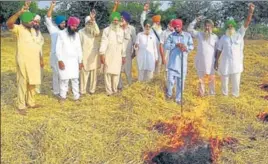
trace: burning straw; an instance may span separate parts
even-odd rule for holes
[[[155,130],[161,133],[166,137],[158,141],[158,146],[159,148],[155,151],[145,153],[144,158],[145,162],[149,164],[179,164],[210,163],[216,163],[218,159],[221,152],[221,147],[226,145],[230,145],[238,143],[238,140],[228,137],[224,139],[220,139],[219,137],[213,138],[205,138],[201,133],[202,125],[200,120],[191,120],[180,117],[173,117],[171,121],[159,121],[154,124],[149,130]]]
[[[257,115],[257,118],[262,121],[264,122],[268,122],[268,113],[266,112],[261,112],[261,113]]]

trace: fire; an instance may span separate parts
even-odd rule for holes
[[[261,113],[257,115],[257,118],[263,121],[264,123],[265,121],[268,122],[268,113],[266,112],[261,112]]]
[[[267,91],[268,91],[268,84],[260,84],[259,86],[262,90]]]
[[[201,135],[201,131],[200,130],[202,125],[200,120],[191,120],[180,117],[174,117],[168,121],[157,121],[149,130],[155,130],[164,135],[164,137],[158,141],[158,149],[155,151],[148,152],[144,154],[144,159],[146,163],[150,164],[161,163],[156,161],[156,156],[158,161],[161,159],[163,163],[168,163],[166,159],[169,156],[175,159],[176,158],[183,158],[183,152],[189,153],[185,157],[191,153],[198,153],[202,151],[203,153],[208,154],[205,159],[210,163],[216,163],[220,155],[221,151],[221,147],[227,145],[231,144],[235,144],[239,141],[233,138],[229,137],[222,139],[218,138],[220,137],[212,138],[207,139]],[[176,163],[183,163],[181,160]]]

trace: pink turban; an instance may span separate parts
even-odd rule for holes
[[[67,24],[69,26],[79,26],[80,23],[80,19],[76,17],[69,17]]]
[[[182,20],[180,19],[176,19],[172,20],[172,24],[171,22],[173,28],[179,28],[177,27],[182,28],[183,24]]]

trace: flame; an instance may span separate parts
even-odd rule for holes
[[[156,151],[152,152],[149,152],[145,154],[144,159],[148,163],[152,163],[152,158],[158,154],[163,151],[174,152],[178,151],[181,148],[189,147],[193,146],[199,142],[200,141],[201,141],[200,133],[198,129],[199,121],[191,121],[183,119],[180,117],[173,117],[171,121],[159,121],[155,123],[151,129],[151,130],[155,130],[165,135],[166,137],[161,140],[160,139],[158,144],[160,148]]]
[[[151,151],[144,154],[144,161],[149,164],[153,164],[152,159],[156,156],[161,152],[178,152],[179,150],[191,148],[201,143],[208,143],[210,148],[211,152],[210,152],[213,163],[217,163],[217,161],[221,153],[221,147],[230,144],[234,144],[238,142],[235,138],[229,137],[222,139],[219,137],[210,137],[209,139],[205,139],[201,134],[200,130],[202,125],[200,120],[193,120],[187,119],[180,117],[174,117],[170,120],[166,121],[158,121],[154,124],[150,130],[155,130],[164,135],[157,143],[158,147],[156,151]]]
[[[268,113],[266,112],[261,112],[261,113],[257,115],[257,118],[263,121],[268,121]]]
[[[258,85],[262,90],[267,91],[268,91],[268,84],[262,84]]]

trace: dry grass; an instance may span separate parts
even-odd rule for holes
[[[131,86],[124,89],[122,93],[111,97],[105,95],[102,75],[100,75],[97,94],[84,97],[80,103],[76,103],[69,99],[64,105],[60,105],[51,93],[51,70],[49,66],[49,39],[46,35],[46,43],[44,47],[45,61],[46,66],[44,72],[42,94],[36,96],[36,100],[45,107],[35,110],[29,110],[27,116],[21,116],[15,111],[16,92],[15,39],[10,37],[1,37],[1,131],[1,141],[1,162],[6,164],[19,163],[42,163],[57,164],[63,163],[122,164],[126,163],[131,164],[143,163],[143,153],[156,149],[157,141],[162,135],[156,132],[147,130],[157,120],[167,120],[176,115],[180,115],[180,107],[173,103],[165,102],[163,89],[164,85],[163,75],[156,77],[154,81],[147,84],[136,82]],[[193,66],[193,59],[195,52],[191,53],[189,60],[189,69],[186,81],[184,117],[191,119],[201,119],[203,123],[202,135],[211,136],[231,136],[239,139],[239,145],[233,149],[225,148],[220,158],[220,163],[244,163],[265,164],[268,160],[268,125],[258,121],[255,116],[260,112],[268,110],[268,102],[259,97],[268,93],[259,89],[257,85],[264,82],[268,83],[268,42],[261,40],[256,41],[246,41],[245,50],[245,70],[242,75],[241,98],[225,97],[220,94],[220,81],[217,77],[217,95],[213,97],[198,98],[196,95],[197,91],[197,79],[196,72]],[[135,82],[137,78],[136,63],[133,71]],[[254,136],[256,140],[249,139]]]

